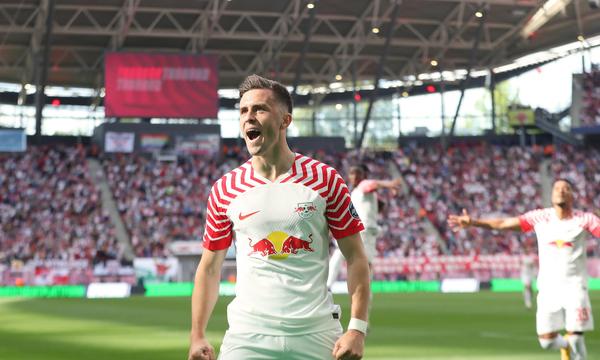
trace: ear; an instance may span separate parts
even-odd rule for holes
[[[292,116],[291,114],[286,112],[283,116],[283,120],[280,129],[287,129],[290,125],[292,121]]]

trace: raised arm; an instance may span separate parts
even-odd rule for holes
[[[214,251],[204,249],[196,272],[192,297],[192,306],[190,344],[188,360],[215,360],[216,358],[213,347],[211,346],[206,338],[206,327],[219,295],[219,289],[221,270],[227,249]]]
[[[479,219],[471,218],[466,209],[463,209],[462,215],[456,215],[452,214],[448,216],[448,224],[453,231],[456,231],[462,228],[466,228],[471,226],[499,230],[520,230],[521,228],[519,217],[492,218],[486,219]]]
[[[383,188],[394,189],[398,190],[402,184],[403,182],[402,178],[399,177],[392,180],[375,180],[377,184],[378,188]]]
[[[368,318],[368,306],[370,295],[370,278],[368,261],[360,235],[357,233],[338,240],[339,247],[347,262],[347,266],[348,276],[347,280],[351,303],[351,318],[357,319],[361,321],[367,322]],[[364,340],[365,334],[357,330],[349,329],[336,343],[333,350],[333,355],[335,359],[358,359],[362,358],[364,347]]]

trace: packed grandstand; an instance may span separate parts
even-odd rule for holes
[[[124,250],[129,245],[134,257],[159,259],[173,256],[169,244],[176,241],[198,241],[203,233],[207,197],[212,183],[222,175],[247,160],[245,151],[236,150],[210,157],[190,155],[164,161],[150,154],[94,154],[88,146],[30,146],[24,153],[7,153],[0,155],[0,215],[0,271],[2,284],[65,284],[112,280],[135,282],[131,259]],[[338,152],[312,151],[308,155],[335,166],[345,175],[350,165],[360,161],[368,166],[371,178],[382,179],[400,176],[406,185],[398,195],[385,190],[379,195],[382,201],[378,219],[380,230],[377,242],[378,257],[375,262],[375,278],[380,279],[436,279],[453,275],[468,275],[488,279],[493,276],[515,276],[519,271],[522,257],[536,253],[536,242],[533,236],[516,232],[505,234],[485,232],[474,228],[456,233],[447,228],[446,214],[468,209],[477,217],[496,214],[515,215],[543,206],[542,189],[553,178],[568,178],[574,182],[579,206],[592,212],[600,208],[600,198],[596,195],[600,190],[600,150],[593,148],[575,148],[569,145],[547,146],[508,146],[479,143],[453,146],[445,151],[438,145],[421,146],[414,143],[392,152]],[[117,241],[115,227],[99,190],[99,179],[106,179],[119,216],[125,224],[128,244]],[[599,243],[590,239],[587,249],[591,258],[599,256]],[[93,158],[102,164],[95,174],[88,164]],[[598,264],[593,259],[589,264],[591,274],[597,274]]]

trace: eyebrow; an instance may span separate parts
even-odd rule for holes
[[[248,106],[241,106],[239,110],[251,108],[254,109],[269,109],[270,107],[267,102],[262,102],[260,103],[252,104]]]

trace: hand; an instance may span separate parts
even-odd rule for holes
[[[395,178],[392,182],[393,187],[391,189],[391,193],[393,197],[398,196],[398,195],[400,192],[403,182],[402,178],[398,177],[399,178]]]
[[[471,218],[466,209],[463,209],[462,214],[463,215],[449,215],[447,221],[449,226],[453,231],[457,231],[461,228],[465,228],[471,225]]]
[[[210,344],[205,338],[200,338],[198,339],[192,340],[189,349],[188,360],[216,360],[216,358],[213,347]]]
[[[365,336],[362,332],[355,330],[349,330],[339,338],[335,344],[333,350],[332,354],[335,360],[357,360],[362,359],[363,354],[364,350],[364,340]]]

